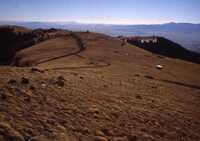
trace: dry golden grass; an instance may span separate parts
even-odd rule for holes
[[[33,138],[38,141],[43,140],[73,141],[77,140],[90,141],[96,140],[97,141],[144,141],[148,140],[163,141],[198,141],[200,138],[200,85],[200,65],[191,63],[180,60],[163,57],[153,54],[131,45],[121,46],[121,41],[104,35],[92,33],[77,33],[87,45],[87,49],[71,55],[66,55],[77,51],[79,48],[74,39],[70,36],[49,40],[18,53],[21,58],[21,63],[37,64],[37,69],[28,68],[4,67],[0,67],[0,93],[1,97],[0,102],[0,121],[6,123],[26,140]],[[5,126],[0,126],[0,139],[5,140],[10,140],[1,132],[5,130]],[[21,83],[22,77],[28,78],[30,82],[26,84]],[[165,66],[161,71],[155,67],[159,64]],[[8,82],[11,78],[17,81],[12,81]],[[50,59],[61,56],[62,58]],[[38,64],[41,61],[45,62]],[[49,59],[50,61],[43,61]]]

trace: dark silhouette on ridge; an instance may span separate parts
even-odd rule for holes
[[[200,54],[190,51],[184,48],[180,45],[167,39],[163,37],[157,37],[154,36],[150,37],[137,37],[129,38],[128,37],[127,42],[136,46],[142,48],[151,52],[154,53],[162,55],[173,58],[176,58],[200,64]],[[157,39],[156,40],[154,43],[153,39]]]

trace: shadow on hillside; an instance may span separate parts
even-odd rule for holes
[[[186,84],[181,82],[169,80],[160,79],[162,80],[158,80],[166,83],[174,84],[182,86],[191,88],[200,90],[200,86],[191,84]]]
[[[161,79],[154,78],[154,77],[149,75],[145,75],[144,78],[151,80],[161,81],[162,82],[166,83],[173,84],[186,87],[195,89],[199,89],[200,91],[200,86],[198,85],[188,84],[176,81],[171,80]]]
[[[141,48],[149,51],[153,53],[160,54],[168,57],[181,59],[187,61],[189,61],[195,63],[200,64],[200,54],[190,51],[182,47],[182,46],[167,39],[162,37],[132,37],[134,38],[127,39],[127,42]],[[156,41],[155,43],[153,39],[156,39]]]
[[[11,65],[14,58],[17,52],[23,49],[27,48],[44,41],[58,37],[62,36],[67,35],[67,32],[63,31],[63,32],[59,30],[55,29],[42,29],[30,30],[23,27],[13,26],[0,26],[0,46],[1,44],[0,51],[0,65]]]

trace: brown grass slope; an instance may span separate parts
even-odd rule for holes
[[[68,31],[64,30],[52,29],[39,29],[33,30],[18,26],[0,26],[0,65],[10,65],[10,64],[13,60],[17,52],[21,50],[37,44],[47,40],[62,36],[68,34]]]
[[[20,51],[15,55],[19,59],[17,64],[23,66],[29,65],[35,67],[26,67],[22,68],[12,67],[0,67],[0,140],[4,141],[17,140],[21,141],[26,140],[43,141],[47,140],[52,141],[125,141],[189,141],[198,141],[200,138],[200,85],[200,65],[188,62],[156,55],[128,44],[123,46],[121,40],[95,33],[76,33],[81,39],[86,49],[80,50],[80,45],[74,37],[70,35],[46,41],[26,49]],[[165,66],[161,71],[155,67],[159,64]]]

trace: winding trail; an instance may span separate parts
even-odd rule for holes
[[[67,54],[60,56],[55,57],[50,59],[39,62],[34,65],[37,65],[44,64],[44,63],[56,60],[62,58],[71,56],[76,55],[77,55],[85,50],[86,50],[87,47],[85,43],[84,45],[82,38],[76,34],[74,33],[73,33],[69,36],[72,36],[76,41],[77,45],[79,49],[79,50],[72,53]]]
[[[93,66],[91,65],[82,66],[78,67],[62,67],[54,68],[46,69],[43,71],[57,70],[68,70],[66,69],[70,70],[83,69],[98,68],[103,68],[111,66],[111,64],[109,63],[105,63],[104,61],[104,64],[97,64]]]
[[[46,60],[42,61],[37,63],[36,65],[44,64],[44,63],[52,61],[66,57],[72,56],[74,55],[80,58],[85,59],[85,57],[83,57],[80,55],[78,54],[84,51],[88,48],[86,44],[81,37],[74,33],[71,33],[70,37],[71,35],[76,41],[77,45],[79,48],[79,50],[75,52],[70,53],[65,55],[59,56]],[[111,64],[106,62],[99,62],[102,64],[89,65],[77,67],[60,67],[56,68],[46,69],[43,71],[56,70],[61,70],[68,69],[73,70],[78,69],[82,69],[97,68],[102,68],[106,67],[111,66]]]

